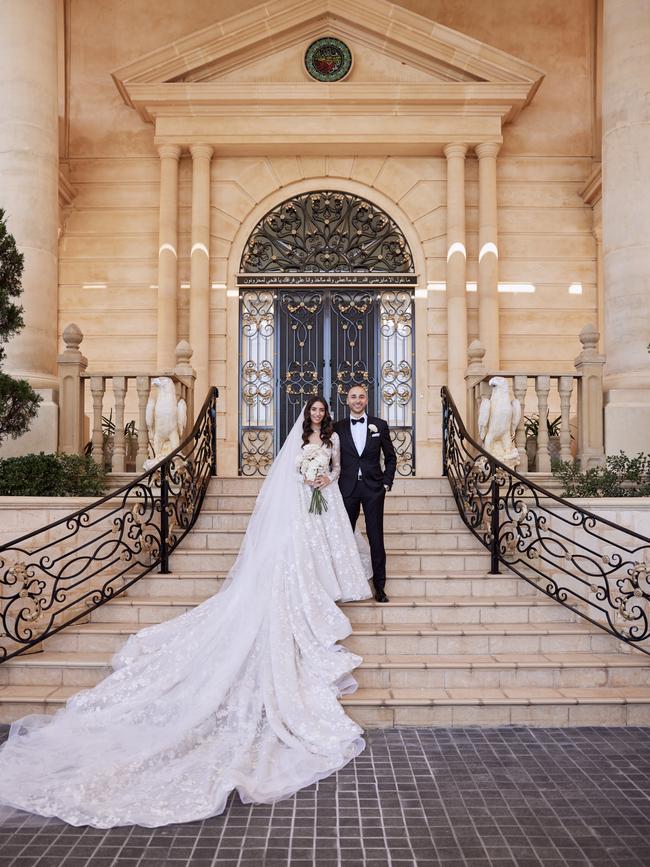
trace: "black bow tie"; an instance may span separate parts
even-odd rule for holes
[[[354,425],[358,423],[364,423],[366,419],[365,418],[365,417],[354,419],[353,417],[351,420],[351,424]]]

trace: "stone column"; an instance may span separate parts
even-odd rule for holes
[[[479,337],[486,350],[485,363],[489,373],[497,372],[500,364],[499,341],[498,257],[497,236],[497,192],[496,159],[500,145],[494,142],[485,142],[476,146],[475,151],[479,161],[479,258],[478,265]]]
[[[157,367],[159,371],[171,370],[175,362],[175,349],[177,341],[177,299],[178,277],[178,173],[181,148],[177,145],[163,145],[158,148],[160,159],[159,261],[157,325]]]
[[[650,159],[650,100],[648,96],[650,77],[650,0],[605,0],[603,27],[603,259],[605,297],[605,401],[605,444],[607,453],[650,451],[650,357],[646,348],[650,340]]]
[[[5,208],[8,231],[14,235],[18,248],[26,256],[22,280],[23,292],[19,300],[24,309],[25,328],[8,342],[4,370],[13,376],[27,379],[43,396],[38,415],[25,437],[5,444],[3,456],[43,450],[49,453],[57,449],[57,348],[58,280],[57,268],[58,238],[58,111],[57,4],[51,0],[0,0],[0,80],[3,86],[0,101],[0,207]]]
[[[200,144],[191,146],[192,164],[193,169],[192,192],[191,264],[189,342],[193,351],[193,365],[196,372],[196,387],[198,403],[201,406],[208,389],[210,305],[210,163],[214,148],[208,145]]]
[[[465,227],[465,157],[468,147],[464,144],[449,144],[443,149],[447,162],[447,255],[446,278],[447,300],[448,364],[448,387],[463,419],[467,417],[465,376],[467,360],[466,246]]]

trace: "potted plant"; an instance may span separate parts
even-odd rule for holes
[[[537,442],[539,430],[539,414],[533,414],[535,415],[525,416],[524,424],[524,428],[526,436],[526,449],[528,460],[528,470],[532,472],[535,468],[535,464],[537,451]],[[547,416],[546,420],[549,442],[548,446],[552,463],[560,460],[560,438],[559,434],[561,425],[561,416],[558,416],[552,420]]]
[[[135,472],[138,443],[138,433],[135,420],[131,420],[125,424],[124,430],[125,442],[125,466],[126,472]],[[114,447],[115,425],[112,419],[112,408],[108,417],[102,416],[102,423],[104,466],[106,472],[110,472],[112,467],[112,459]],[[86,455],[92,454],[92,440],[86,444],[84,451]]]

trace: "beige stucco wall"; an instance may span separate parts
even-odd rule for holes
[[[488,4],[402,0],[401,5],[544,68],[547,75],[531,106],[506,128],[498,163],[500,282],[534,284],[533,294],[500,293],[502,368],[510,370],[570,370],[580,346],[576,335],[585,323],[597,321],[596,265],[591,213],[578,194],[592,168],[592,89],[591,46],[594,13],[591,0],[493,0]],[[192,5],[180,0],[131,0],[128,12],[110,0],[71,0],[69,14],[69,152],[65,155],[77,193],[60,241],[59,333],[72,320],[81,326],[90,368],[109,370],[151,368],[155,365],[159,182],[159,159],[153,144],[153,129],[122,102],[109,71],[179,37],[215,22],[215,8],[221,18],[258,5],[252,0],[193,0]],[[330,186],[357,189],[389,209],[411,240],[422,271],[417,313],[418,472],[438,472],[439,387],[446,379],[447,326],[445,293],[437,284],[445,282],[445,157],[367,157],[357,152],[346,157],[213,158],[212,171],[211,283],[210,376],[223,392],[220,429],[232,471],[236,461],[236,299],[228,298],[245,232],[264,203],[271,205],[283,198],[283,191]],[[186,156],[181,159],[179,201],[179,337],[188,336],[191,164]],[[475,281],[478,240],[477,160],[467,160],[468,281]],[[397,63],[382,65],[373,53],[352,43],[357,80],[400,73]],[[301,57],[299,49],[285,51],[271,63],[241,73],[253,81],[265,71],[276,80],[284,81]],[[468,293],[470,339],[477,335],[477,294]],[[582,283],[582,294],[569,294],[569,285]],[[402,70],[405,80],[418,80],[416,73]]]

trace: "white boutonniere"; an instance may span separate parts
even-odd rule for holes
[[[372,433],[376,433],[378,429],[377,428],[374,424],[372,424],[372,423],[368,425],[368,430]]]

